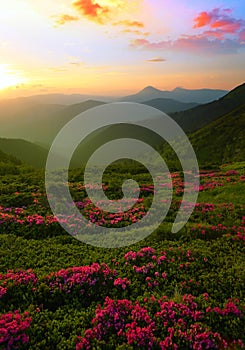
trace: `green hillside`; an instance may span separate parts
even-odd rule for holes
[[[0,116],[1,124],[0,137],[5,138],[25,139],[31,142],[47,145],[51,144],[56,135],[64,125],[78,114],[104,103],[99,101],[89,100],[84,102],[68,106],[60,105],[45,105],[29,103],[17,103],[10,104],[4,103],[0,103]]]
[[[195,107],[199,105],[200,104],[194,103],[186,103],[178,101],[173,99],[163,98],[156,98],[158,99],[154,99],[144,102],[144,104],[156,108],[166,113],[172,113],[187,110]]]
[[[20,174],[21,171],[23,171],[25,166],[24,165],[20,160],[13,156],[5,153],[0,150],[0,176],[9,174],[13,174],[15,175]]]
[[[24,140],[18,139],[8,139],[0,138],[0,150],[7,154],[7,155],[14,156],[12,157],[7,159],[14,159],[13,157],[15,157],[27,164],[35,167],[38,168],[44,167],[46,162],[46,159],[48,151],[45,149],[33,143]]]
[[[222,163],[245,160],[245,103],[242,106],[229,113],[209,124],[203,128],[190,135],[190,139],[198,158],[202,164],[207,163]]]
[[[226,114],[231,112],[243,104],[245,100],[245,83],[235,88],[225,96],[217,100],[207,104],[199,106],[189,110],[176,113],[172,114],[172,118],[188,133],[193,132],[201,128],[222,116]]]
[[[7,163],[15,165],[20,165],[23,163],[18,159],[13,156],[9,155],[8,155],[0,150],[0,162],[3,163]]]
[[[245,160],[245,103],[243,105],[233,110],[232,112],[225,114],[197,131],[188,135],[197,156],[198,162],[200,167],[212,166],[219,165],[230,162],[243,161]],[[160,151],[165,159],[167,160],[168,164],[172,169],[181,167],[177,157],[169,145],[165,143],[159,147]]]

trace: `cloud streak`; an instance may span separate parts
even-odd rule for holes
[[[53,17],[56,18],[55,23],[55,24],[59,26],[62,25],[67,24],[65,23],[77,21],[79,20],[79,17],[77,16],[72,16],[68,14],[61,14],[63,15],[55,16]]]
[[[222,54],[226,53],[235,52],[243,45],[234,40],[228,39],[222,41],[218,39],[209,40],[207,37],[200,35],[187,35],[181,37],[176,40],[165,40],[157,42],[151,42],[146,39],[136,39],[132,40],[130,46],[133,48],[137,48],[151,51],[164,50],[179,52],[206,53],[211,55],[214,54]]]
[[[139,36],[143,36],[145,37],[150,35],[150,33],[148,32],[144,32],[139,30],[125,29],[120,32],[122,33],[131,34]]]
[[[139,21],[126,20],[122,20],[114,23],[112,24],[116,26],[133,27],[140,28],[144,28],[144,23],[143,23]]]
[[[153,58],[145,60],[147,62],[157,63],[161,62],[165,62],[167,60],[161,57],[156,57],[154,58]]]

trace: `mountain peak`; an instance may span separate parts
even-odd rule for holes
[[[155,88],[152,86],[148,86],[146,87],[142,90],[140,91],[146,93],[153,93],[162,91]]]

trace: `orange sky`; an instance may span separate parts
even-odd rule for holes
[[[9,0],[1,5],[0,23],[0,97],[12,97],[55,92],[109,95],[121,95],[139,90],[148,85],[152,85],[159,89],[168,90],[181,86],[188,88],[198,88],[205,87],[231,89],[245,80],[245,3],[239,0],[229,1],[210,0],[210,2],[185,0],[55,0]]]

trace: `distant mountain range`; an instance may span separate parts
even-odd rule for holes
[[[195,90],[190,90],[182,88],[176,88],[171,91],[162,91],[155,88],[151,86],[148,86],[136,94],[124,97],[120,99],[120,101],[131,102],[136,102],[140,103],[151,100],[156,99],[173,99],[185,103],[196,103],[198,104],[207,103],[222,97],[229,92],[226,90],[201,89]]]
[[[196,152],[200,163],[211,163],[235,160],[244,160],[245,118],[245,84],[242,84],[224,96],[210,103],[196,106],[196,103],[186,103],[160,98],[144,101],[146,104],[162,110],[166,108],[171,109],[175,104],[175,112],[171,115],[188,134]],[[76,115],[88,109],[104,104],[104,102],[91,100],[67,106],[61,105],[53,105],[17,102],[12,104],[1,103],[1,137],[4,133],[5,138],[0,138],[0,150],[17,158],[26,163],[36,167],[43,167],[45,164],[49,146],[59,130]],[[83,144],[79,146],[74,155],[72,162],[72,166],[80,166],[82,160],[86,160],[88,156],[102,144],[114,138],[127,137],[139,138],[155,147],[163,141],[155,135],[150,134],[147,130],[136,130],[131,124],[119,127],[116,126],[99,130],[87,138]],[[157,123],[157,119],[147,121]],[[57,157],[62,157],[62,149]],[[183,110],[176,113],[178,107]],[[188,105],[190,109],[183,111]],[[0,163],[2,156],[0,152]]]
[[[41,104],[48,105],[46,104],[55,105],[69,105],[76,104],[87,101],[88,100],[99,100],[105,102],[110,102],[116,100],[116,98],[115,97],[107,96],[96,95],[80,94],[58,94],[53,93],[49,94],[46,94],[36,95],[5,100],[3,101],[2,102],[6,102],[9,104],[10,101],[13,104]],[[0,100],[0,105],[1,105],[1,101]]]
[[[105,101],[93,100],[82,100],[89,95],[73,95],[52,94],[48,95],[40,95],[16,99],[6,100],[0,102],[0,118],[1,122],[0,137],[24,139],[47,146],[51,143],[60,129],[70,120],[78,114],[88,109],[99,105],[105,103]],[[197,106],[195,99],[202,102],[208,98],[212,100],[225,93],[223,90],[209,90],[205,89],[199,90],[189,90],[177,88],[171,92],[163,91],[158,90],[152,87],[147,87],[135,95],[120,99],[120,101],[126,101],[141,102],[167,113],[171,113],[188,110]],[[66,105],[70,101],[80,101],[82,102]],[[183,100],[183,102],[173,99],[173,97],[177,97]]]
[[[199,105],[200,104],[194,103],[186,103],[171,99],[163,98],[158,98],[156,99],[151,99],[153,100],[143,102],[143,104],[145,104],[158,109],[168,114],[168,113],[172,113],[182,111],[188,110],[195,107]]]
[[[120,97],[110,96],[93,95],[83,94],[48,94],[36,95],[11,99],[0,101],[0,107],[3,103],[15,105],[25,104],[29,104],[48,105],[46,104],[55,105],[69,105],[76,104],[90,100],[96,100],[104,102],[115,102],[117,101],[134,102],[142,103],[150,100],[163,98],[164,99],[170,99],[185,103],[195,103],[200,104],[210,102],[223,96],[229,92],[227,90],[207,89],[197,89],[191,90],[178,87],[170,91],[163,91],[155,88],[151,86],[147,86],[137,93],[132,95]]]

